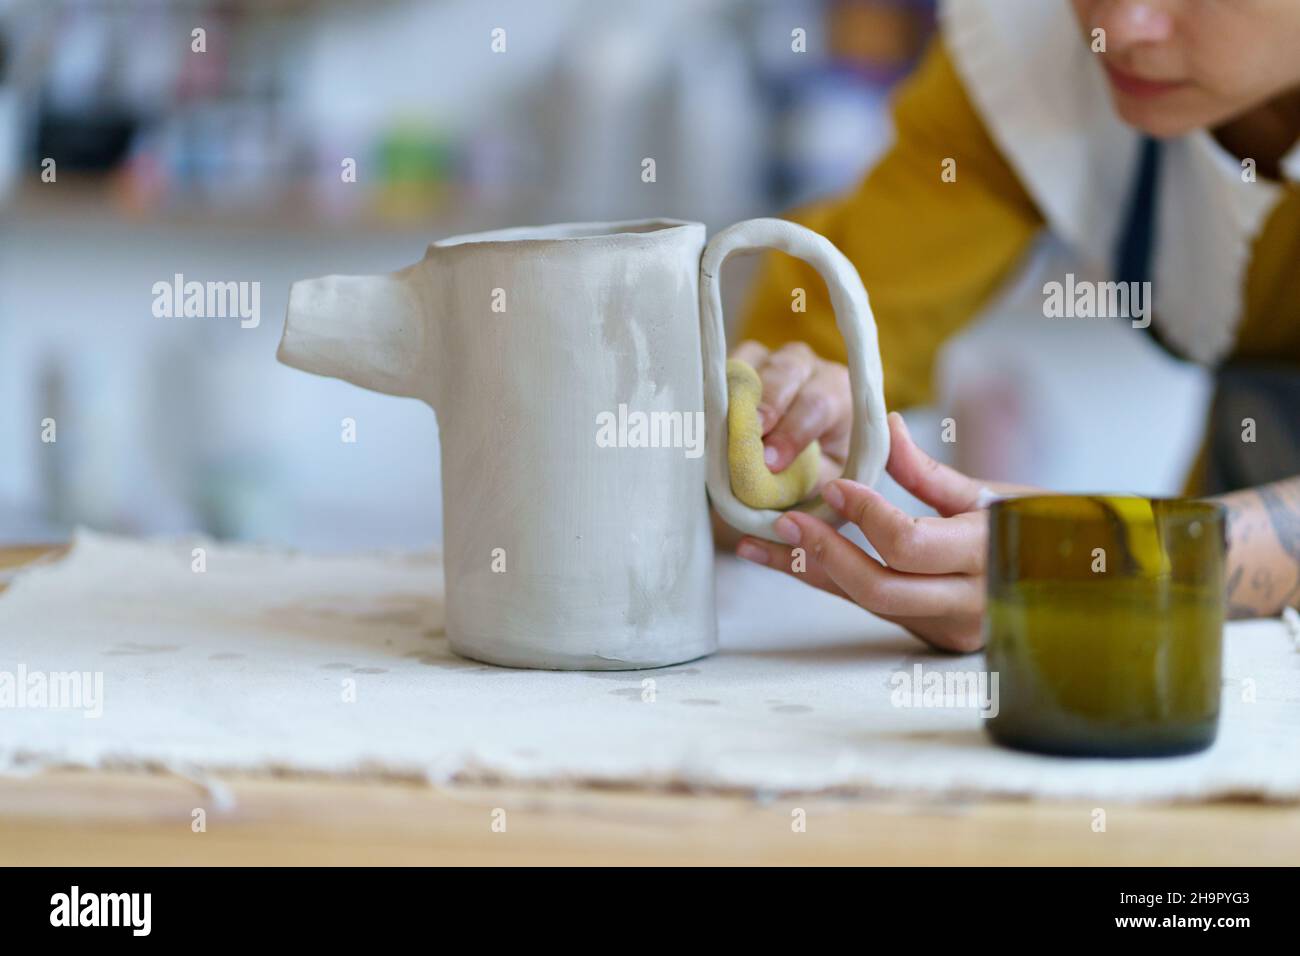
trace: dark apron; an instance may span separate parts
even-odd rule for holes
[[[1202,471],[1196,492],[1208,496],[1300,475],[1300,367],[1274,362],[1227,360],[1214,369],[1214,390],[1203,451]],[[1116,251],[1115,273],[1118,281],[1149,281],[1156,225],[1160,154],[1160,142],[1148,138],[1143,144],[1128,211]],[[1152,322],[1146,330],[1165,351],[1181,360],[1187,360],[1160,337],[1158,322]]]

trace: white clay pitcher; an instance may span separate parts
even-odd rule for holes
[[[772,539],[777,511],[755,511],[733,497],[727,460],[726,349],[717,277],[731,252],[771,247],[801,257],[817,268],[829,289],[848,355],[856,411],[846,476],[873,484],[889,455],[876,329],[864,288],[853,266],[823,237],[785,220],[757,219],[734,225],[705,245],[704,225],[670,220],[565,225],[504,230],[443,240],[429,247],[423,260],[389,276],[331,276],[294,283],[278,358],[288,365],[385,393],[423,399],[437,414],[441,439],[448,637],[458,654],[495,664],[532,668],[612,670],[664,666],[705,656],[717,648],[712,543],[706,489],[723,518],[741,531]],[[840,519],[819,499],[801,507],[838,524]]]

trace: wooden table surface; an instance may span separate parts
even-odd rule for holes
[[[225,776],[214,786],[163,774],[68,769],[0,779],[0,864],[54,865],[325,864],[761,864],[1294,865],[1300,862],[1300,807],[1240,802],[1169,806],[1105,804],[1105,832],[1094,830],[1096,804],[1071,802],[971,801],[823,795],[784,796],[761,800],[730,794],[614,789],[460,785],[438,787],[393,781]],[[49,548],[0,548],[0,572],[51,554]],[[793,825],[799,816],[807,822],[802,832]],[[197,810],[206,824],[196,833]]]

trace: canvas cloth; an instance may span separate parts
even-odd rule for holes
[[[1226,635],[1223,729],[1215,746],[1200,755],[1160,760],[1073,760],[1016,753],[991,744],[972,708],[902,708],[892,704],[898,671],[982,669],[983,658],[938,655],[890,624],[782,575],[723,556],[716,567],[722,651],[710,658],[654,671],[587,673],[508,670],[455,657],[442,631],[441,573],[435,556],[319,556],[199,541],[142,541],[80,532],[67,558],[21,573],[0,599],[0,673],[101,672],[103,715],[29,707],[0,708],[0,768],[11,772],[59,764],[155,767],[218,778],[224,770],[398,775],[436,780],[485,779],[731,788],[760,793],[827,789],[955,796],[995,795],[1126,800],[1244,797],[1300,800],[1300,656],[1284,624],[1272,621],[1232,624]],[[192,548],[205,547],[206,571],[194,572]]]

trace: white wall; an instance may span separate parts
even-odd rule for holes
[[[0,232],[0,461],[0,541],[60,533],[61,526],[46,520],[61,474],[68,485],[63,505],[93,525],[147,531],[182,531],[212,521],[225,533],[317,546],[428,545],[440,532],[435,418],[421,403],[386,397],[279,366],[274,357],[291,280],[325,273],[386,271],[421,257],[424,243],[419,236],[341,236],[136,225],[106,217],[94,221],[22,222]],[[170,280],[176,270],[191,278],[261,282],[261,325],[243,330],[234,319],[159,319],[151,314],[153,282]],[[65,385],[61,404],[42,395],[41,380],[48,368],[58,368]],[[58,442],[41,443],[40,421],[55,414]],[[357,419],[358,443],[341,442],[340,420]]]

